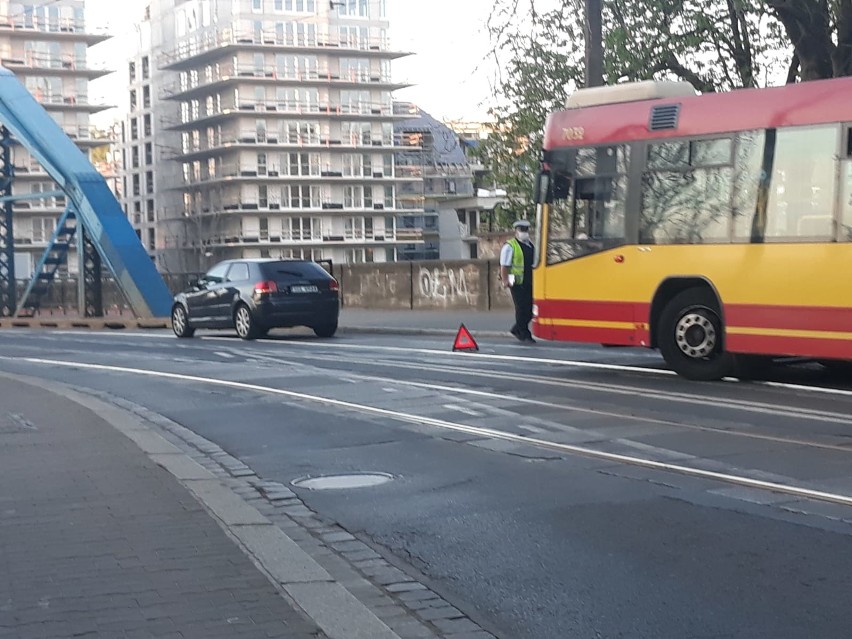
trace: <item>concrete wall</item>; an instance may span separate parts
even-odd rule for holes
[[[499,285],[499,269],[497,260],[430,261],[348,265],[333,265],[333,274],[341,284],[343,307],[398,310],[413,310],[472,309],[482,311],[512,308],[511,295]],[[77,315],[77,284],[75,280],[53,281],[48,298],[42,301],[42,314]],[[103,308],[108,315],[129,314],[129,308],[113,280],[103,280]],[[172,292],[186,290],[189,281],[197,274],[166,275],[166,283]],[[23,291],[23,282],[19,287],[19,296]]]
[[[431,261],[349,265],[334,268],[334,274],[340,282],[343,295],[343,305],[356,308],[429,310],[452,309],[474,309],[483,311],[512,308],[511,297],[498,283],[499,268],[496,261],[480,260]]]

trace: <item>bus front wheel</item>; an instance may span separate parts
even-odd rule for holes
[[[658,327],[657,342],[661,353],[666,362],[676,373],[688,379],[700,381],[717,380],[730,374],[733,368],[733,358],[722,350],[723,327],[718,303],[714,294],[707,288],[690,288],[675,295],[664,307]]]

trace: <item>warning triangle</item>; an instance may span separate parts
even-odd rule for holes
[[[453,345],[453,351],[479,351],[478,346],[474,338],[464,324],[461,324]]]

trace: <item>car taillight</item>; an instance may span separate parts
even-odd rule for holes
[[[263,281],[255,284],[254,289],[255,294],[268,294],[278,292],[278,288],[275,281],[269,280],[271,281]]]
[[[340,288],[340,286],[337,280],[333,279],[329,282],[329,290],[333,292],[339,292]]]

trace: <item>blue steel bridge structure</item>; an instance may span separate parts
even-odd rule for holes
[[[76,246],[79,263],[78,310],[83,317],[103,317],[101,283],[104,275],[111,274],[136,318],[166,317],[170,315],[172,296],[104,178],[47,112],[8,69],[0,66],[0,237],[0,317],[30,317],[37,315],[59,268],[68,261],[70,249]],[[15,271],[15,242],[13,230],[13,205],[17,200],[39,199],[64,195],[66,207],[22,294],[18,290]],[[21,145],[38,161],[57,185],[57,191],[31,194],[12,193],[15,173],[13,152],[15,145]]]

